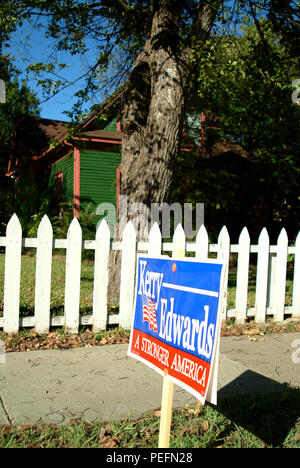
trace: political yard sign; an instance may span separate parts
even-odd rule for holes
[[[222,304],[224,293],[224,263],[215,260],[197,261],[193,259],[177,259],[166,257],[152,257],[139,254],[137,260],[137,271],[134,309],[128,355],[144,363],[163,375],[166,375],[176,384],[190,392],[203,404],[207,400],[214,404],[217,404],[217,372],[219,353],[219,344]]]

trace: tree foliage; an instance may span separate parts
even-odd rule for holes
[[[264,49],[264,34],[259,25],[260,18],[265,17],[275,34],[280,34],[286,46],[296,55],[299,50],[299,0],[238,0],[234,2],[227,0],[200,1],[192,0],[175,1],[149,0],[56,0],[49,2],[42,0],[8,0],[0,7],[0,39],[2,44],[9,40],[13,32],[25,21],[30,21],[35,27],[45,31],[45,36],[52,40],[53,53],[47,62],[34,62],[28,66],[28,72],[35,74],[40,86],[44,89],[46,99],[85,76],[85,87],[78,92],[79,102],[99,92],[106,86],[109,93],[126,80],[151,31],[154,12],[161,5],[165,3],[170,5],[176,21],[177,31],[174,31],[174,47],[186,47],[187,43],[194,46],[201,36],[199,26],[200,21],[205,21],[205,15],[208,8],[215,10],[214,31],[222,34],[228,31],[238,32],[240,25],[250,18],[254,21]],[[56,61],[56,52],[64,51],[74,55],[84,56],[92,46],[94,51],[93,62],[89,63],[84,72],[70,81],[63,77],[63,71],[68,64]],[[40,78],[43,73],[48,73],[47,78]],[[75,114],[78,104],[73,109]],[[266,47],[263,55],[267,54]]]
[[[190,94],[191,79],[197,89],[199,106],[220,117],[222,124],[222,135],[243,146],[252,158],[262,164],[264,170],[254,176],[266,189],[262,196],[269,196],[270,216],[283,219],[281,204],[292,211],[297,203],[298,165],[295,140],[298,111],[291,103],[291,82],[297,70],[297,58],[299,47],[299,0],[293,0],[184,0],[180,2],[173,0],[107,0],[95,1],[55,0],[51,2],[40,0],[8,1],[1,7],[0,26],[3,42],[24,21],[34,21],[35,27],[43,28],[54,47],[51,61],[30,64],[27,71],[36,75],[39,85],[43,87],[46,100],[84,77],[85,85],[77,94],[78,102],[69,114],[78,119],[81,115],[84,101],[106,89],[109,93],[125,81],[128,85],[123,125],[124,153],[123,190],[149,193],[141,201],[167,201],[169,190],[159,190],[159,186],[169,186],[176,171],[186,96]],[[171,131],[167,125],[160,129],[156,121],[159,111],[157,95],[159,87],[175,88],[179,83],[182,89],[175,99],[181,105]],[[55,52],[64,51],[83,57],[92,46],[95,53],[83,74],[68,81],[63,74],[67,64],[58,62]],[[169,76],[165,65],[171,57],[178,72],[176,78]],[[150,184],[150,173],[144,170],[159,160],[164,163],[153,172],[154,183]],[[228,190],[228,199],[232,204],[237,196]],[[165,109],[166,122],[175,114]],[[149,138],[150,131],[156,132],[156,140]],[[166,154],[159,154],[163,141]],[[166,94],[161,98],[161,110],[164,105]],[[205,193],[197,186],[198,196]],[[216,179],[216,184],[221,188],[220,179]],[[283,184],[285,189],[278,195]],[[9,20],[4,26],[4,18]]]
[[[15,194],[15,181],[5,175],[7,171],[9,159],[12,149],[13,137],[16,123],[21,116],[26,115],[36,115],[38,112],[38,101],[35,95],[29,89],[24,81],[20,83],[18,77],[19,74],[6,55],[0,55],[0,78],[4,81],[6,90],[6,102],[0,104],[0,201],[0,230],[3,234],[7,221],[14,211],[18,211],[21,205],[26,206],[25,210],[30,214],[30,209],[33,204],[33,189],[31,186],[26,198],[25,191],[21,192],[17,200]],[[37,199],[40,200],[40,193]]]
[[[251,226],[258,225],[255,234],[265,225],[276,233],[283,224],[292,236],[296,235],[300,227],[298,220],[300,212],[299,185],[300,181],[299,140],[296,135],[299,129],[300,106],[292,102],[292,83],[299,71],[299,58],[289,47],[283,35],[273,31],[272,25],[264,19],[260,19],[258,23],[259,31],[254,21],[240,26],[240,35],[213,36],[200,50],[195,50],[195,59],[200,67],[194,76],[193,87],[190,93],[192,104],[199,109],[206,110],[206,116],[219,131],[207,129],[206,152],[215,144],[217,140],[230,142],[241,146],[247,156],[247,161],[238,159],[226,162],[224,154],[218,162],[212,160],[204,161],[198,153],[198,158],[190,158],[190,166],[184,163],[183,178],[195,187],[195,196],[205,202],[209,217],[213,210],[216,214],[214,224],[217,229],[223,223],[233,227],[238,220],[239,229],[244,223]],[[260,212],[260,220],[255,213],[255,209]]]

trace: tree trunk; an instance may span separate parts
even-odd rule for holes
[[[125,107],[121,126],[122,138],[121,187],[120,193],[127,196],[127,204],[142,203],[150,208],[151,203],[157,203],[168,202],[173,183],[177,159],[181,145],[182,129],[185,111],[185,94],[191,70],[190,53],[189,47],[183,48],[179,44],[179,27],[174,4],[171,0],[155,1],[151,31],[139,56],[129,80]],[[110,260],[109,291],[108,295],[111,302],[118,302],[119,297],[120,269],[121,255],[119,251],[112,251]],[[121,234],[117,225],[116,236],[120,238]]]

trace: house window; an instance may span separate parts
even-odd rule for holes
[[[57,214],[60,218],[61,217],[63,212],[62,206],[63,196],[63,173],[62,171],[55,174],[55,194],[56,208]]]

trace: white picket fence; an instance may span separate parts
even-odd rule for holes
[[[157,223],[152,228],[147,242],[138,242],[133,224],[129,221],[124,230],[122,242],[111,242],[109,228],[105,220],[101,222],[96,232],[95,240],[82,240],[82,230],[78,221],[75,217],[68,230],[67,239],[53,239],[53,232],[51,224],[47,216],[41,221],[36,238],[22,238],[22,229],[17,216],[13,215],[7,226],[6,237],[0,237],[0,247],[5,247],[4,304],[3,315],[0,319],[0,326],[6,333],[16,333],[22,327],[34,327],[38,333],[48,333],[51,326],[63,326],[68,333],[77,333],[80,326],[92,326],[94,332],[105,330],[108,324],[116,324],[125,328],[130,328],[134,297],[136,253],[141,252],[157,255],[168,253],[176,256],[179,252],[188,253],[200,260],[207,259],[209,252],[216,253],[217,258],[229,261],[230,254],[237,254],[236,299],[235,307],[230,309],[224,305],[223,318],[235,317],[236,323],[244,323],[247,317],[254,317],[257,323],[265,322],[268,316],[272,315],[274,321],[282,321],[287,313],[291,318],[300,318],[300,231],[297,238],[295,246],[289,246],[286,231],[282,229],[276,245],[270,245],[268,233],[265,227],[261,232],[257,245],[251,245],[247,228],[242,229],[238,244],[230,244],[230,238],[227,230],[224,226],[219,235],[217,244],[210,244],[205,226],[200,228],[195,242],[186,242],[184,231],[181,225],[177,226],[172,242],[163,242]],[[22,252],[23,247],[36,249],[36,269],[34,317],[20,317],[20,288]],[[50,309],[52,256],[55,249],[66,249],[64,316],[51,316]],[[80,315],[80,293],[82,249],[95,249],[93,296],[93,310],[91,315]],[[110,249],[121,249],[122,255],[120,278],[120,289],[119,314],[108,315],[107,309],[108,262]],[[257,254],[255,307],[247,308],[248,296],[249,261],[250,253]],[[285,306],[287,255],[294,255],[293,290],[292,306]]]

